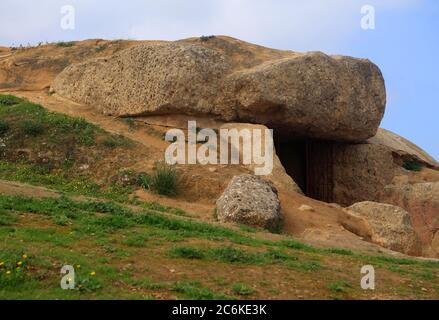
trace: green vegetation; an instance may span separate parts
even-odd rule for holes
[[[138,279],[138,273],[115,267],[125,259],[136,259],[139,254],[152,260],[171,259],[169,265],[180,265],[179,261],[192,261],[200,264],[201,269],[213,263],[217,270],[222,270],[218,263],[241,268],[281,268],[286,276],[290,272],[316,277],[323,272],[332,282],[323,286],[335,293],[345,295],[355,291],[351,280],[341,280],[330,276],[332,267],[328,262],[335,258],[353,262],[357,265],[371,263],[382,270],[404,270],[406,276],[431,281],[436,279],[439,266],[437,262],[387,257],[375,257],[358,255],[345,250],[335,249],[318,249],[293,240],[266,240],[255,237],[256,233],[250,233],[194,221],[188,218],[168,215],[174,209],[154,202],[144,204],[137,212],[132,208],[110,201],[89,200],[79,201],[67,197],[51,198],[33,198],[0,195],[0,239],[8,239],[5,248],[0,253],[0,264],[13,276],[6,278],[4,271],[0,278],[0,297],[30,297],[31,292],[42,292],[41,298],[68,298],[91,297],[97,295],[101,298],[110,297],[117,290],[119,299],[122,290],[127,298],[132,297],[129,290],[123,291],[125,287],[110,285],[116,281],[129,284],[144,298],[151,298],[151,292],[175,294],[177,298],[194,299],[213,299],[247,297],[256,292],[255,284],[239,281],[234,281],[215,289],[191,278],[170,282],[156,282],[149,279]],[[66,292],[53,283],[59,283],[59,266],[66,264],[79,265],[77,290]],[[46,219],[56,224],[49,226],[18,226],[17,222],[26,223],[19,217],[23,214]],[[27,262],[30,267],[23,273],[12,273],[12,266],[18,263],[23,254],[29,255]],[[272,293],[278,291],[266,284],[263,289],[258,287],[257,291],[267,290]],[[198,242],[204,240],[203,244],[196,245],[190,244],[194,239]],[[179,242],[179,245],[168,246],[173,242]],[[41,277],[40,270],[44,270],[45,277]]]
[[[61,41],[54,44],[58,47],[64,47],[64,48],[68,47],[72,47],[77,43],[73,41],[67,42]]]
[[[36,137],[35,136],[41,135],[44,131],[45,130],[44,126],[40,123],[36,121],[32,120],[22,120],[20,124],[21,127],[23,132],[28,135]]]
[[[205,42],[207,42],[208,41],[216,38],[216,36],[212,35],[208,35],[210,36],[202,36],[200,37],[200,41]]]
[[[407,159],[403,161],[403,166],[406,170],[413,171],[421,171],[422,167],[423,169],[423,164],[417,160],[415,159]]]
[[[6,138],[4,152],[0,160],[0,179],[16,181],[39,185],[70,193],[110,198],[119,201],[129,201],[129,196],[135,186],[126,186],[115,183],[107,183],[99,185],[93,181],[91,171],[86,175],[81,172],[83,154],[87,154],[90,162],[102,160],[108,154],[107,149],[117,147],[128,149],[132,148],[134,144],[132,141],[120,136],[110,134],[83,119],[70,117],[63,114],[48,111],[40,106],[14,96],[0,94],[0,135]]]
[[[384,280],[379,289],[395,295],[393,287],[403,282],[413,284],[409,289],[397,289],[400,297],[434,297],[438,287],[434,285],[439,275],[439,262],[387,256],[369,256],[344,249],[334,248],[324,249],[305,244],[285,235],[269,236],[262,230],[246,226],[229,227],[195,220],[184,210],[154,202],[142,202],[132,198],[132,193],[138,186],[167,196],[177,195],[178,176],[174,167],[159,163],[151,174],[135,172],[121,165],[102,183],[98,184],[80,170],[84,153],[95,161],[104,156],[115,153],[108,149],[133,147],[133,142],[123,137],[113,135],[83,120],[47,111],[40,106],[12,96],[0,95],[0,135],[7,145],[0,161],[0,179],[16,181],[49,187],[59,192],[61,196],[39,198],[0,195],[0,299],[180,299],[225,299],[267,297],[284,297],[293,290],[289,283],[300,289],[312,282],[319,298],[363,298],[368,295],[356,285],[360,278],[360,266],[372,264]],[[60,290],[60,267],[67,264],[74,265],[77,277],[75,290]],[[42,158],[35,159],[34,154],[43,154]],[[58,155],[50,158],[50,153]],[[421,290],[425,286],[429,291]]]
[[[231,298],[221,294],[217,294],[213,293],[209,288],[203,287],[199,281],[192,281],[186,282],[176,283],[173,289],[183,297],[183,298],[193,300],[227,300]]]
[[[246,285],[241,283],[236,283],[238,284],[233,285],[232,289],[235,294],[242,296],[247,296],[251,295],[256,292],[255,291],[254,289],[247,286]]]
[[[128,139],[122,136],[116,135],[118,136],[112,136],[105,138],[102,142],[103,146],[113,149],[113,148],[124,147],[130,147],[132,146],[132,142]]]
[[[8,123],[11,129],[15,129],[13,138],[18,140],[20,135],[24,133],[34,136],[41,134],[45,131],[45,138],[51,142],[56,143],[67,142],[59,139],[76,138],[70,142],[69,146],[74,142],[87,146],[94,145],[94,139],[96,134],[103,133],[103,130],[91,124],[80,118],[74,118],[61,114],[47,111],[43,107],[13,96],[8,96],[0,95],[0,104],[5,107],[0,109],[0,118],[3,122]],[[3,100],[9,101],[4,104]]]
[[[0,135],[3,135],[9,131],[10,127],[8,123],[2,120],[0,120]]]
[[[177,173],[174,167],[162,162],[156,163],[156,168],[154,172],[151,177],[150,186],[151,190],[161,195],[170,196],[175,196],[177,193]]]
[[[12,106],[18,104],[23,101],[21,99],[15,96],[11,95],[0,95],[0,106]]]
[[[95,50],[97,53],[105,51],[108,47],[108,45],[106,44],[102,44],[95,48]]]
[[[339,293],[346,292],[347,288],[352,288],[352,286],[349,281],[345,280],[341,280],[334,283],[332,283],[327,286],[328,288],[329,289],[335,293]]]

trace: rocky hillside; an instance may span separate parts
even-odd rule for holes
[[[227,37],[202,37],[171,42],[90,40],[82,42],[43,45],[35,48],[0,48],[0,90],[9,95],[0,95],[0,123],[1,153],[0,180],[2,235],[12,237],[12,229],[18,235],[0,258],[8,261],[25,253],[19,250],[21,240],[27,241],[26,251],[33,253],[35,271],[44,270],[47,263],[62,263],[64,253],[51,257],[50,248],[61,236],[77,261],[82,255],[75,241],[85,241],[99,259],[99,268],[124,275],[124,280],[107,276],[84,294],[99,295],[99,286],[113,286],[120,295],[130,291],[156,298],[194,297],[307,298],[372,298],[357,291],[355,284],[362,263],[374,263],[386,280],[375,298],[415,297],[437,297],[437,262],[409,259],[405,255],[439,258],[439,163],[426,152],[400,136],[379,127],[385,110],[386,97],[384,80],[378,67],[368,60],[317,53],[299,53],[265,48]],[[181,165],[164,169],[161,165],[168,143],[163,136],[169,128],[187,128],[187,120],[197,120],[198,129],[273,129],[275,146],[274,167],[270,175],[258,177],[253,176],[255,165]],[[218,283],[198,280],[224,278],[237,286],[223,287]],[[224,263],[224,272],[214,278],[217,263]],[[144,265],[135,269],[133,256],[140,256]],[[299,278],[298,290],[292,290],[287,283]],[[92,272],[91,261],[82,257],[87,272]],[[137,276],[146,273],[147,265],[152,265],[148,280]],[[69,198],[53,201],[45,198],[58,198],[60,191]],[[344,279],[340,269],[353,271]],[[62,210],[67,206],[75,209],[71,215]],[[89,233],[74,233],[85,226]],[[232,248],[220,250],[225,241]],[[304,292],[311,282],[315,290]],[[286,285],[273,288],[273,281]],[[256,281],[263,273],[272,275]],[[118,248],[111,252],[110,242]],[[57,295],[50,288],[48,296]],[[36,257],[41,254],[45,263]]]

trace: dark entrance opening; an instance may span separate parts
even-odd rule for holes
[[[319,140],[297,139],[283,139],[275,138],[276,150],[282,164],[287,172],[294,180],[308,197],[329,203],[333,202],[334,179],[333,156],[333,142]]]

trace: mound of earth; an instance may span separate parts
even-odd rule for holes
[[[291,134],[322,139],[331,139],[349,141],[360,141],[374,136],[384,113],[386,98],[383,76],[377,66],[367,60],[338,56],[329,56],[319,52],[297,53],[264,48],[226,37],[216,37],[206,41],[202,39],[190,39],[176,42],[144,44],[124,50],[109,57],[94,59],[67,67],[53,82],[52,89],[58,94],[77,102],[97,106],[106,114],[121,116],[135,116],[181,114],[214,117],[228,122],[233,121],[263,124],[281,131],[286,135]]]
[[[91,58],[102,57],[108,56],[134,45],[140,42],[119,40],[115,41],[108,41],[96,39],[74,42],[63,42],[47,44],[41,44],[35,47],[0,48],[0,91],[21,89],[22,90],[40,90],[49,88],[54,78],[66,67],[74,63],[78,63]]]

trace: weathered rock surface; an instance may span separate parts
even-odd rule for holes
[[[240,223],[270,229],[276,229],[279,225],[282,219],[280,203],[275,187],[270,183],[257,176],[246,174],[234,177],[222,195],[217,201],[217,216],[219,221]]]
[[[385,146],[366,143],[360,144],[336,144],[334,147],[334,165],[333,169],[334,181],[334,202],[347,206],[357,202],[370,200],[375,201],[380,201],[383,197],[385,193],[385,187],[391,183],[394,177],[397,166],[394,162],[391,150]]]
[[[302,191],[292,178],[288,175],[274,149],[273,150],[272,169],[270,174],[263,175],[263,179],[271,181],[278,191],[302,193]],[[223,129],[232,130],[236,129],[241,134],[245,129],[251,134],[253,134],[254,130],[261,132],[261,149],[260,155],[261,157],[265,155],[265,141],[266,137],[265,134],[268,129],[266,126],[246,123],[228,123],[220,126],[220,130]],[[265,164],[256,164],[254,160],[254,155],[252,155],[252,164],[242,165],[242,166],[255,173],[256,168],[263,168]],[[240,163],[242,163],[244,147],[243,144],[244,140],[240,138],[239,151]],[[232,146],[230,147],[235,149],[238,145]],[[253,148],[251,152],[256,152]]]
[[[432,182],[439,181],[439,173],[435,169],[439,168],[435,159],[422,149],[405,139],[387,130],[379,129],[378,134],[374,137],[362,143],[355,144],[339,143],[335,144],[333,152],[334,166],[334,201],[340,204],[347,205],[368,200],[390,203],[409,209],[399,201],[396,203],[389,199],[387,187],[394,185],[406,185],[418,182]],[[403,168],[404,161],[415,161],[425,168],[422,172],[409,171]]]
[[[415,158],[424,163],[428,166],[432,167],[439,168],[439,163],[431,156],[425,151],[418,146],[406,139],[388,130],[383,129],[379,127],[377,134],[373,137],[368,140],[368,143],[376,145],[380,145],[388,147],[388,149],[396,153],[399,157],[404,158],[410,157]]]
[[[404,208],[410,212],[411,220],[415,229],[419,235],[424,246],[428,246],[439,229],[439,182],[431,182],[429,183],[420,183],[396,185],[396,184],[387,186],[386,190],[386,194],[383,198],[383,201],[397,205]]]
[[[257,123],[281,130],[285,133],[309,137],[350,141],[360,141],[374,136],[384,113],[386,98],[383,76],[378,68],[368,60],[337,56],[329,56],[319,52],[299,53],[268,49],[225,37],[217,37],[206,41],[193,39],[161,44],[144,44],[125,50],[107,58],[96,59],[67,67],[55,80],[52,86],[56,93],[75,101],[96,106],[105,113],[120,116],[136,116],[182,114],[199,116],[208,115],[222,120]]]
[[[420,255],[422,252],[421,245],[418,237],[412,226],[409,213],[403,209],[392,205],[367,201],[354,204],[346,210],[351,214],[365,219],[371,227],[372,232],[371,241],[384,247],[392,250],[414,255]]]

